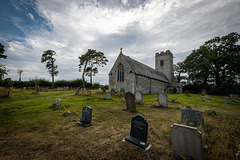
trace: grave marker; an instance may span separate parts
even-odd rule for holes
[[[87,92],[88,96],[91,96],[91,91],[89,89]]]
[[[146,148],[150,145],[149,144],[147,141],[148,131],[148,121],[141,115],[137,115],[133,117],[131,121],[131,127],[130,136],[126,137],[125,140],[140,147],[145,149]]]
[[[187,124],[193,126],[204,125],[204,113],[200,111],[196,110],[186,109],[181,109],[181,118],[182,122],[187,122]]]
[[[126,110],[129,111],[135,111],[136,109],[135,99],[134,95],[130,92],[128,92],[125,94],[126,106]]]
[[[198,160],[203,160],[203,156],[202,137],[202,133],[197,130],[197,128],[174,123],[171,127],[171,136],[173,152],[173,157],[176,159],[178,159],[180,155],[184,157],[184,158]]]
[[[231,104],[229,102],[229,98],[227,97],[226,96],[225,101],[224,103],[227,104]]]
[[[91,126],[92,125],[91,120],[92,122],[92,108],[88,106],[84,106],[83,108],[82,115],[82,120],[81,118],[77,124],[82,125],[85,127]]]
[[[111,94],[106,94],[107,98],[107,100],[111,100]]]
[[[142,94],[140,91],[136,91],[135,93],[136,103],[142,105],[144,104]]]
[[[168,97],[166,93],[159,93],[158,96],[158,102],[159,106],[168,107]]]
[[[61,107],[61,99],[56,99],[56,105],[57,107]]]

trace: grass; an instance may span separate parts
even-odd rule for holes
[[[205,126],[197,128],[203,133],[203,145],[207,145],[208,149],[204,149],[204,158],[216,160],[223,159],[236,159],[235,155],[239,149],[240,139],[240,103],[223,104],[225,97],[219,96],[209,96],[212,98],[211,102],[205,102],[200,95],[194,94],[187,95],[183,94],[168,95],[169,103],[169,108],[157,107],[157,94],[143,95],[145,105],[137,105],[137,112],[132,112],[122,111],[126,108],[125,103],[121,103],[121,97],[112,95],[112,100],[108,101],[104,99],[107,95],[97,93],[97,91],[93,91],[91,96],[74,95],[76,91],[58,91],[40,92],[40,94],[32,94],[33,91],[19,90],[14,90],[11,98],[0,98],[0,146],[1,150],[0,155],[0,159],[156,159],[163,160],[172,159],[171,137],[170,126],[174,123],[181,123],[181,108],[185,108],[189,106],[193,109],[199,110],[204,112],[210,109],[216,110],[217,115],[204,115]],[[131,118],[137,114],[142,114],[148,121],[148,142],[153,146],[147,151],[142,149],[129,143],[121,141],[130,134],[130,127]],[[89,106],[93,108],[92,126],[86,128],[76,125],[77,121],[81,118],[83,106]],[[55,109],[51,107],[57,98],[61,99],[63,108]],[[66,111],[71,111],[71,116],[63,116]]]

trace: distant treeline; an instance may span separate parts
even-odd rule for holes
[[[28,81],[12,81],[10,80],[12,79],[8,78],[7,79],[0,81],[0,86],[5,87],[9,87],[13,86],[15,88],[32,88],[36,86],[36,85],[40,87],[46,87],[51,88],[52,84],[52,82],[49,82],[49,81],[42,78],[35,79],[31,79]],[[74,80],[68,80],[70,81],[64,80],[59,80],[54,83],[54,87],[56,88],[61,87],[71,87],[75,88],[80,87],[81,89],[83,81],[82,79],[76,79]],[[101,87],[107,89],[108,89],[108,85],[103,86],[98,83],[93,83],[92,86],[89,82],[85,82],[85,84],[86,88],[97,89]]]

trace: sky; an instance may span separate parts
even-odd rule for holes
[[[44,51],[49,50],[54,50],[57,54],[55,57],[59,72],[54,80],[74,80],[82,77],[82,72],[79,72],[79,61],[78,57],[86,53],[88,49],[92,49],[103,52],[109,61],[105,67],[99,67],[99,73],[93,77],[93,83],[108,84],[108,74],[120,52],[120,47],[124,48],[122,53],[153,68],[155,67],[155,53],[170,50],[174,56],[174,64],[181,62],[195,49],[197,49],[207,41],[217,36],[223,36],[232,32],[236,32],[240,33],[240,0],[213,0],[209,1],[205,0],[183,0],[179,1],[175,0],[66,0],[0,0],[0,43],[4,44],[5,54],[8,59],[0,59],[0,63],[4,64],[9,71],[5,78],[10,78],[13,80],[19,80],[17,69],[23,70],[22,76],[22,80],[26,81],[37,78],[43,78],[51,82],[51,77],[46,68],[44,63],[41,63],[41,57]]]

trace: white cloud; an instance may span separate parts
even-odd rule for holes
[[[185,0],[181,1],[169,0],[146,0],[130,1],[126,0],[118,1],[88,1],[70,0],[66,1],[44,0],[36,0],[36,6],[38,14],[45,18],[52,31],[35,29],[30,32],[25,32],[27,35],[24,42],[13,42],[9,43],[9,54],[15,56],[15,58],[8,57],[10,64],[6,66],[11,66],[14,70],[19,69],[17,65],[13,63],[14,59],[20,61],[24,64],[18,66],[25,68],[24,74],[30,77],[38,73],[42,77],[50,77],[44,65],[40,63],[41,56],[44,50],[52,49],[57,52],[56,63],[58,66],[59,74],[55,79],[73,79],[80,78],[82,73],[78,73],[79,56],[85,53],[89,49],[95,49],[104,52],[109,60],[108,66],[99,69],[99,73],[93,78],[94,82],[98,81],[104,84],[108,83],[108,73],[119,53],[120,47],[123,47],[123,53],[128,55],[154,68],[154,57],[156,52],[167,50],[171,50],[178,61],[182,61],[193,49],[197,48],[206,41],[216,36],[222,36],[234,31],[240,32],[240,17],[239,13],[240,5],[237,0],[227,1],[216,0],[210,1],[199,0],[195,1]],[[21,30],[25,30],[18,23],[21,19],[14,18],[14,22]],[[34,71],[30,70],[31,66],[36,66]],[[34,19],[33,15],[29,13],[29,18]],[[20,9],[15,4],[15,8]],[[25,62],[23,62],[25,56]]]

